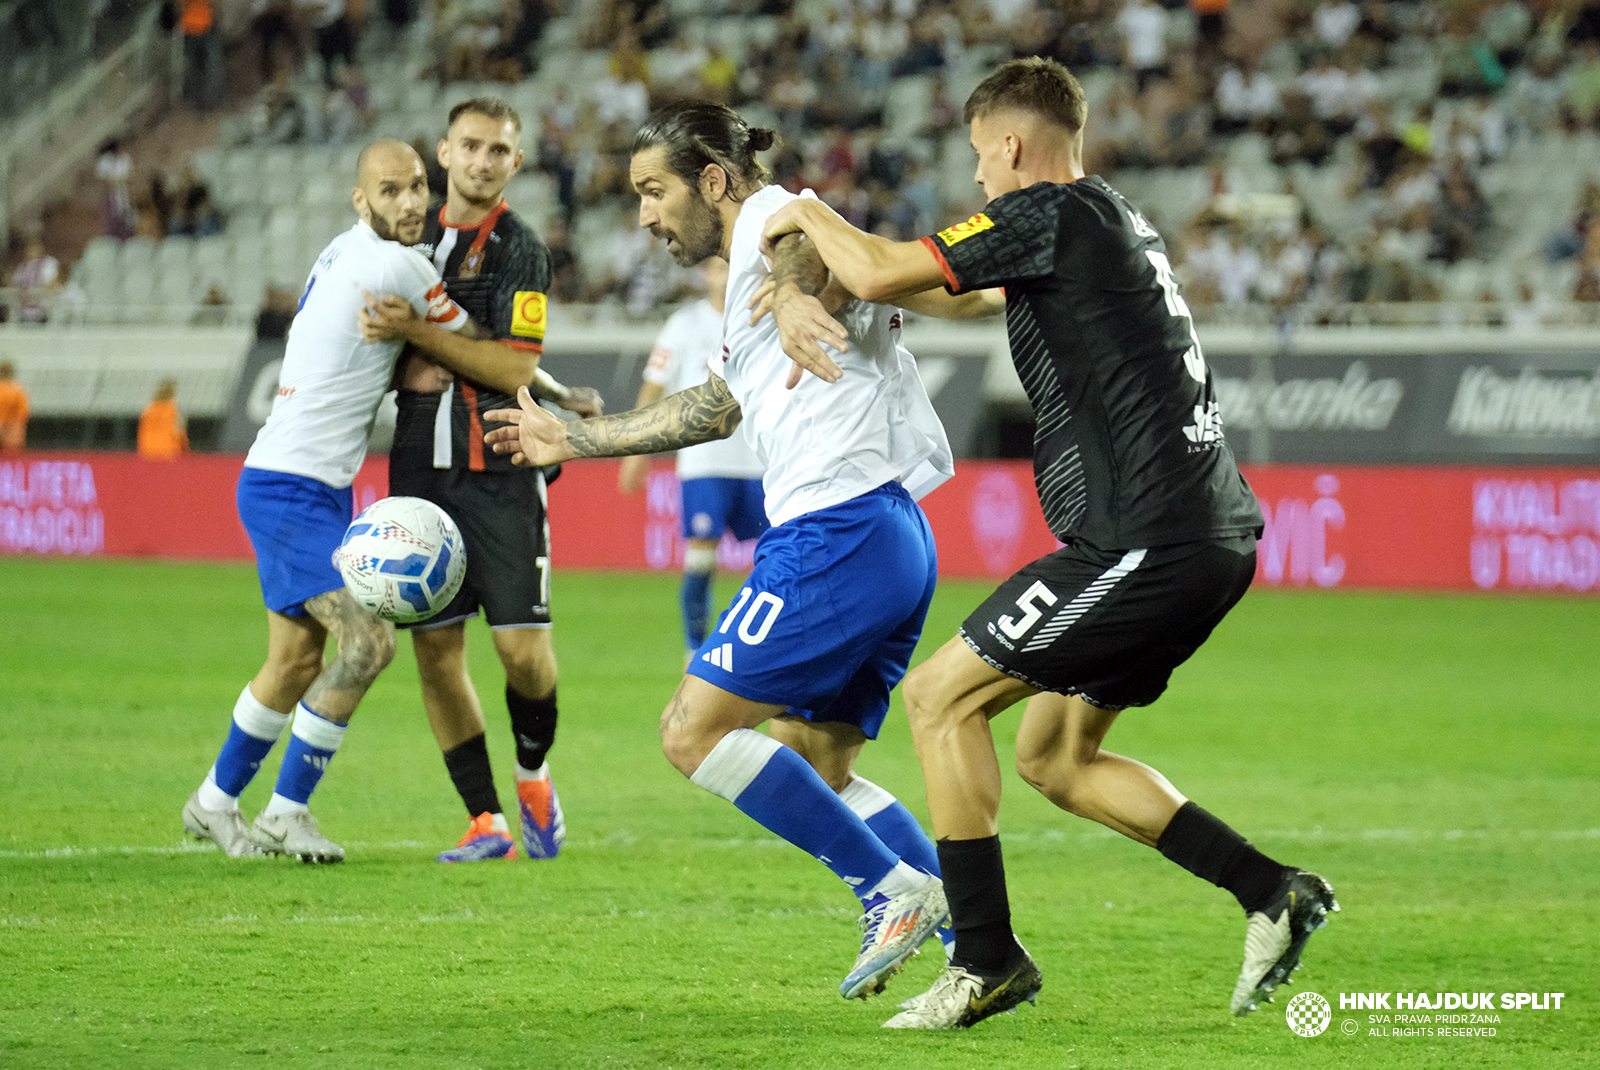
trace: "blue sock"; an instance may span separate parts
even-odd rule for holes
[[[858,774],[839,796],[859,816],[880,840],[913,868],[938,876],[940,872],[936,848],[916,819],[892,794]]]
[[[296,713],[290,740],[285,752],[275,787],[273,804],[281,799],[298,806],[305,806],[342,741],[346,726],[324,719],[301,702]]]
[[[218,755],[210,778],[223,794],[236,800],[248,785],[290,720],[290,715],[277,713],[255,699],[247,686],[240,695],[235,707],[228,736]],[[203,798],[202,803],[212,809],[220,808],[214,799],[209,802]]]
[[[685,644],[689,651],[697,650],[704,641],[708,632],[711,610],[713,573],[709,571],[684,571],[680,586],[680,600]]]
[[[915,869],[940,877],[941,873],[936,847],[912,814],[888,791],[856,774],[854,779],[840,794],[841,798],[889,848],[897,853],[903,861]],[[936,931],[948,955],[953,951],[955,935],[948,923]]]
[[[730,801],[765,828],[817,858],[861,896],[879,884],[899,863],[901,858],[886,846],[798,753],[753,729],[737,729],[724,737],[691,777],[694,783]]]

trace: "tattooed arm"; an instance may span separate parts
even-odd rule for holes
[[[848,349],[848,333],[830,314],[851,296],[839,286],[831,284],[829,273],[811,241],[802,233],[787,233],[772,242],[772,288],[771,305],[783,350],[796,364],[786,384],[791,390],[798,385],[803,370],[807,370],[827,382],[837,382],[843,373],[822,346],[824,342],[841,351]],[[752,323],[761,313],[759,309],[752,318]]]
[[[541,409],[525,388],[518,391],[519,409],[491,410],[483,415],[486,420],[509,424],[491,431],[484,437],[497,453],[511,454],[516,465],[543,466],[579,457],[608,457],[663,452],[730,436],[737,427],[743,414],[722,378],[713,374],[704,384],[668,396],[644,408],[610,416],[568,423]]]

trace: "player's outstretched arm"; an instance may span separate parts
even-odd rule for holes
[[[786,234],[802,232],[813,242],[823,261],[846,288],[863,299],[877,303],[900,304],[904,297],[944,285],[945,276],[934,254],[920,242],[896,242],[858,230],[817,198],[800,198],[790,202],[768,218],[763,235],[764,243],[773,243]]]
[[[533,380],[539,364],[539,354],[495,340],[479,325],[470,320],[458,330],[446,330],[425,321],[406,298],[393,294],[376,297],[364,293],[364,306],[358,316],[358,325],[365,341],[376,342],[400,338],[416,346],[432,359],[457,374],[510,394]]]
[[[649,461],[647,455],[635,455],[624,459],[618,473],[618,489],[620,493],[631,495],[637,493],[645,487],[649,469]],[[643,408],[660,400],[667,393],[664,385],[646,380],[641,386],[636,402],[635,409]]]
[[[611,457],[664,452],[732,435],[743,415],[722,377],[713,375],[703,384],[668,396],[652,405],[612,416],[567,423],[540,408],[524,387],[517,392],[519,410],[491,410],[483,415],[486,420],[510,425],[489,431],[484,440],[498,453],[511,454],[514,464],[543,466],[578,457]]]
[[[939,288],[905,296],[893,303],[911,312],[930,317],[955,320],[980,318],[1004,314],[1006,306],[1004,291],[999,288],[968,291],[955,296]]]

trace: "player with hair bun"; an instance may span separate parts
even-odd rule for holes
[[[722,348],[711,356],[708,380],[642,409],[574,424],[562,423],[519,394],[520,409],[486,414],[514,425],[491,432],[487,440],[525,464],[660,452],[728,436],[743,423],[764,466],[765,509],[773,525],[758,542],[754,569],[731,607],[700,647],[661,719],[663,750],[678,771],[828,866],[860,897],[865,914],[860,952],[839,990],[844,997],[872,995],[944,919],[946,908],[932,845],[912,815],[890,794],[853,772],[865,740],[876,736],[921,630],[937,577],[932,534],[916,500],[953,474],[949,445],[900,335],[899,314],[860,302],[845,303],[834,323],[817,297],[827,278],[804,241],[791,238],[764,257],[760,233],[769,216],[796,197],[768,182],[755,153],[771,147],[775,138],[721,105],[688,101],[655,113],[635,137],[629,177],[640,198],[640,219],[685,267],[717,255],[729,260]],[[820,375],[803,376],[784,354],[780,337],[800,324],[833,324],[828,348],[813,346],[803,360]],[[748,308],[764,293],[783,317],[753,316]]]

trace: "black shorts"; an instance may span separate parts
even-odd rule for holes
[[[550,573],[547,501],[543,472],[536,469],[477,472],[461,469],[414,468],[390,465],[390,494],[425,498],[443,508],[459,526],[466,549],[466,572],[462,588],[451,602],[435,616],[400,628],[425,629],[460,622],[476,615],[481,608],[490,627],[550,627],[551,621],[549,602]]]
[[[1165,690],[1170,676],[1205,640],[1253,582],[1256,558],[1253,536],[1129,551],[1104,551],[1080,542],[1067,546],[1018,570],[966,619],[959,632],[969,646],[995,668],[1039,690],[1079,695],[1095,706],[1113,710],[1150,704]]]

